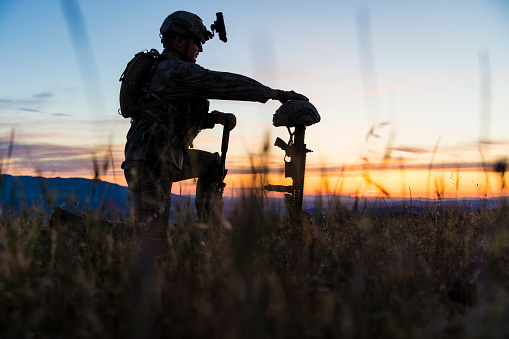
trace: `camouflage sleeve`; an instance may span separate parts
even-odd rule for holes
[[[171,98],[200,97],[210,99],[237,100],[242,101],[254,101],[264,103],[271,98],[272,89],[248,77],[241,75],[232,73],[212,71],[195,64],[185,62],[181,62],[157,75],[165,78],[160,79],[166,84],[162,90],[163,97]]]

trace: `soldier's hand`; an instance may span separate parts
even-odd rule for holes
[[[225,113],[217,111],[213,111],[212,113],[214,117],[214,121],[216,124],[218,123],[224,126],[227,124],[230,131],[231,130],[236,127],[236,117],[234,114],[230,113]]]
[[[300,100],[304,100],[309,101],[309,99],[305,96],[301,94],[297,93],[292,90],[293,91],[287,91],[277,90],[277,94],[275,98],[274,99],[278,100],[282,103],[284,103],[288,101],[293,99]]]

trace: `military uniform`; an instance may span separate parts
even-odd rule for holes
[[[163,58],[157,66],[150,81],[148,91],[151,95],[146,101],[167,100],[167,104],[145,109],[132,120],[125,148],[125,160],[122,165],[130,190],[134,193],[135,206],[138,221],[143,223],[150,218],[169,220],[170,194],[172,182],[198,177],[196,204],[198,214],[201,214],[216,187],[220,163],[219,154],[191,149],[193,140],[202,129],[214,127],[213,113],[209,113],[209,103],[207,99],[217,99],[265,102],[269,99],[272,89],[250,78],[236,74],[208,70],[194,63],[184,61],[176,54],[165,48],[162,54]]]
[[[208,70],[196,64],[195,55],[190,61],[188,53],[199,52],[202,44],[213,37],[213,33],[208,31],[203,22],[196,14],[184,11],[176,11],[165,19],[160,30],[164,50],[160,57],[149,81],[142,105],[145,108],[134,116],[129,115],[132,119],[125,149],[125,160],[122,165],[129,188],[133,192],[136,223],[149,237],[156,229],[163,230],[169,218],[171,183],[190,178],[197,178],[196,206],[199,217],[209,216],[217,196],[217,179],[221,169],[219,155],[192,149],[192,141],[202,129],[211,128],[219,121],[226,121],[235,117],[230,114],[209,112],[209,99],[251,101],[264,103],[269,99],[285,102],[292,99],[308,99],[302,95],[291,91],[274,90],[250,78],[236,74]],[[175,41],[187,41],[185,48],[175,49]],[[225,25],[216,21],[217,27]]]

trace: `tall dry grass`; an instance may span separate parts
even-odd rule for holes
[[[409,214],[373,214],[368,211],[352,214],[337,200],[332,207],[297,222],[268,208],[261,193],[242,197],[230,221],[232,227],[215,229],[196,224],[191,210],[180,207],[175,223],[162,240],[166,249],[153,258],[145,254],[139,241],[129,229],[113,228],[90,217],[79,222],[49,224],[48,215],[33,209],[2,217],[0,226],[0,338],[39,337],[128,337],[222,337],[394,337],[417,338],[434,336],[477,337],[501,337],[509,335],[509,280],[508,209],[457,212],[444,215],[435,213]],[[450,289],[456,279],[469,279],[466,269],[472,262],[480,267],[476,280],[459,292],[464,294],[456,302],[450,299]]]

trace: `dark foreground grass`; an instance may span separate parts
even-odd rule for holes
[[[1,218],[0,226],[0,338],[181,338],[196,337],[219,338],[300,338],[305,337],[370,338],[374,337],[423,338],[435,337],[494,338],[509,336],[509,227],[507,210],[484,210],[480,212],[457,211],[444,216],[434,213],[390,215],[348,214],[339,204],[328,213],[306,218],[300,223],[268,211],[261,198],[251,197],[243,200],[231,220],[231,228],[212,229],[194,223],[190,213],[181,211],[175,226],[163,241],[167,248],[153,260],[140,249],[140,243],[129,230],[111,229],[98,222],[86,221],[80,225],[56,225],[50,229],[48,216],[33,210]],[[459,286],[457,302],[450,299],[450,288],[458,277]],[[477,268],[475,273],[465,271],[469,266]]]

